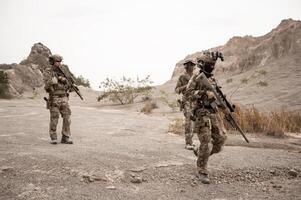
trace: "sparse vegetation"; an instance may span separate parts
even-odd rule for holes
[[[158,106],[156,102],[152,101],[146,101],[143,108],[142,107],[141,112],[143,112],[145,114],[151,114],[154,109],[158,108]]]
[[[265,81],[260,81],[256,84],[263,87],[267,87],[268,85],[269,84]]]
[[[248,83],[248,79],[247,78],[243,78],[242,80],[241,78],[241,83],[246,84]]]
[[[7,75],[4,71],[0,71],[0,98],[9,98],[8,89],[8,79]]]
[[[174,112],[178,109],[179,105],[177,101],[173,99],[174,100],[170,100],[168,97],[168,95],[165,91],[161,90],[160,89],[161,97],[160,95],[160,100],[170,108],[171,108],[173,112]]]
[[[244,108],[240,106],[236,105],[236,109],[234,115],[242,129],[246,132],[264,134],[279,137],[284,137],[286,133],[301,133],[301,112],[290,111],[283,108],[279,110],[276,110],[268,112],[260,112],[256,107],[248,108]],[[184,126],[184,120],[181,118],[175,118],[169,125],[168,133],[169,132],[176,134],[183,134]],[[232,128],[225,119],[224,122],[225,128],[232,131]]]
[[[289,111],[283,108],[280,110],[276,110],[269,112],[260,112],[256,107],[248,108],[243,108],[239,106],[236,106],[235,116],[243,130],[247,132],[264,133],[269,135],[278,136],[284,136],[286,132],[290,132],[301,133],[301,115],[299,112]],[[225,123],[227,130],[230,127]]]
[[[175,118],[169,125],[168,132],[171,133],[179,135],[182,135],[184,132],[184,122],[183,118]]]
[[[226,80],[226,83],[230,83],[234,81],[232,80],[234,79],[230,78]]]
[[[91,88],[89,80],[84,78],[81,74],[80,76],[76,77],[75,78],[75,84],[79,86],[83,86],[86,87]]]
[[[261,75],[266,75],[267,73],[267,71],[266,71],[262,69],[263,70],[258,70],[257,73]]]
[[[100,89],[104,90],[103,91],[102,94],[98,96],[97,100],[100,101],[105,99],[109,99],[111,101],[115,103],[119,103],[123,105],[125,104],[129,104],[134,103],[134,101],[139,95],[143,98],[150,98],[150,94],[152,87],[149,85],[153,82],[150,80],[150,76],[145,77],[147,78],[142,79],[136,78],[138,79],[134,80],[130,78],[123,77],[119,80],[116,80],[108,78],[104,81],[100,83]]]

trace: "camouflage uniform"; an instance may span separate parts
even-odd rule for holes
[[[192,76],[187,73],[185,73],[181,75],[178,80],[177,83],[175,90],[178,94],[182,93],[182,107],[185,119],[185,140],[186,144],[192,145],[193,143],[192,139],[193,135],[193,133],[191,129],[191,122],[190,118],[191,114],[191,103],[189,100],[185,90],[181,92],[177,89],[180,87],[187,85],[191,77]]]
[[[182,74],[178,79],[175,90],[177,94],[182,94],[182,108],[185,119],[185,139],[186,145],[193,145],[193,140],[192,142],[193,135],[192,126],[192,122],[190,118],[191,114],[191,103],[185,89],[184,90],[180,88],[182,87],[186,88],[187,85],[192,75],[192,73],[190,76],[190,74],[186,72]],[[187,62],[183,64],[187,64],[189,62]]]
[[[56,131],[59,117],[60,113],[63,119],[62,134],[62,142],[64,138],[69,138],[71,134],[70,129],[71,120],[70,118],[71,112],[68,101],[69,99],[69,94],[71,87],[66,80],[64,83],[57,78],[62,75],[52,64],[51,66],[46,69],[43,74],[44,75],[45,89],[48,94],[49,92],[49,98],[48,105],[50,112],[50,119],[49,132],[51,140],[53,141],[57,140],[57,135]],[[59,66],[64,72],[66,74],[71,74],[67,66],[65,65]]]
[[[220,152],[225,142],[226,138],[226,131],[223,124],[222,120],[218,111],[213,110],[210,105],[212,99],[208,93],[205,87],[199,79],[200,72],[199,74],[193,75],[189,82],[187,86],[187,93],[189,93],[190,97],[193,102],[193,114],[196,120],[195,121],[193,130],[198,136],[200,143],[197,154],[198,158],[197,161],[197,165],[199,174],[203,174],[208,175],[207,165],[208,161],[210,155]],[[207,79],[214,85],[217,84],[215,80],[212,76]]]

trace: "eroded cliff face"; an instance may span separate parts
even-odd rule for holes
[[[268,109],[272,109],[282,107],[287,107],[291,109],[301,109],[301,95],[298,95],[301,91],[301,22],[290,19],[282,21],[275,29],[265,35],[258,37],[247,36],[241,37],[232,37],[225,45],[209,49],[211,51],[219,51],[223,52],[225,58],[224,62],[217,61],[215,73],[227,94],[228,92],[233,100],[246,105],[252,105]],[[161,87],[171,92],[178,76],[183,72],[182,62],[186,59],[195,59],[203,52],[195,52],[177,63],[173,72],[171,79]]]
[[[25,92],[30,92],[39,88],[43,86],[43,76],[42,74],[44,70],[48,65],[48,59],[51,54],[50,49],[40,43],[35,43],[31,49],[29,56],[19,64],[0,64],[0,71],[6,75],[7,79],[7,96],[12,97],[19,97]]]

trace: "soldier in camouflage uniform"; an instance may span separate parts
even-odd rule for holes
[[[211,102],[215,101],[215,96],[213,92],[208,90],[202,83],[199,78],[201,73],[204,73],[210,82],[216,87],[216,82],[212,74],[217,58],[218,53],[204,52],[201,57],[197,60],[197,64],[200,68],[199,74],[193,75],[189,82],[187,86],[187,90],[194,105],[193,112],[195,120],[193,130],[198,136],[200,143],[199,148],[195,148],[194,153],[198,156],[197,160],[198,174],[200,179],[202,183],[206,184],[210,184],[209,174],[207,169],[207,165],[210,155],[220,152],[225,142],[226,138],[226,133],[219,111],[213,109],[210,105]]]
[[[61,143],[68,144],[73,144],[70,138],[71,133],[70,132],[70,128],[71,120],[70,118],[71,112],[68,101],[69,99],[69,93],[71,89],[70,83],[67,80],[59,70],[58,68],[62,69],[65,74],[72,76],[71,72],[69,70],[67,65],[61,65],[62,57],[59,55],[52,55],[49,58],[50,67],[46,68],[43,74],[44,76],[45,89],[49,96],[47,103],[47,107],[49,108],[50,112],[50,121],[49,132],[51,140],[51,144],[57,144],[57,126],[60,113],[63,119],[62,134]]]
[[[181,105],[181,110],[183,111],[185,118],[185,141],[186,143],[185,148],[189,150],[193,150],[194,145],[192,140],[193,134],[191,125],[192,123],[190,118],[191,114],[191,103],[188,98],[186,91],[186,87],[189,81],[192,76],[195,64],[192,60],[187,60],[183,63],[185,70],[185,71],[178,79],[177,84],[175,89],[176,93],[181,94],[182,94],[182,102],[180,99],[179,101]]]

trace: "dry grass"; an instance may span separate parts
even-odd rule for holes
[[[245,132],[257,133],[261,134],[265,134],[278,137],[284,137],[286,133],[301,133],[301,113],[287,110],[283,108],[279,110],[276,110],[268,112],[260,112],[256,107],[248,108],[244,108],[240,106],[236,106],[235,114],[234,115],[238,123]],[[169,125],[168,132],[179,135],[183,134],[184,130],[184,122],[183,118],[175,118]],[[231,130],[232,128],[227,121],[224,121],[225,127],[226,129]]]
[[[146,101],[143,108],[142,107],[141,112],[143,112],[145,114],[151,114],[154,109],[158,108],[158,106],[156,102],[150,101]]]
[[[260,70],[258,70],[257,73],[261,75],[266,75],[267,73],[268,72],[262,69]]]
[[[176,118],[169,124],[168,131],[170,133],[176,134],[178,135],[182,135],[184,132],[184,122],[183,118]]]
[[[281,110],[277,110],[269,112],[261,112],[254,107],[250,108],[243,108],[239,106],[236,106],[235,116],[242,129],[247,132],[262,133],[275,136],[284,136],[288,132],[292,132],[297,133],[301,132],[301,115],[299,112],[289,111],[282,108]]]
[[[260,81],[256,84],[263,87],[267,87],[268,85],[269,84],[265,81]]]

